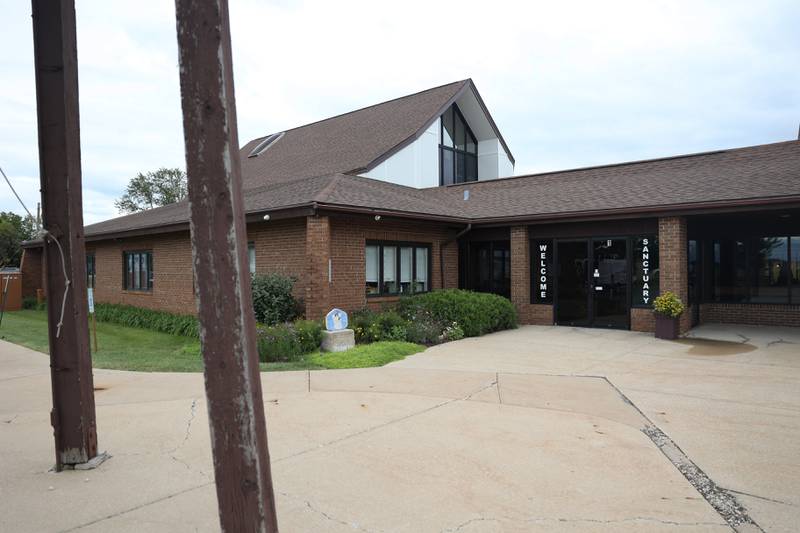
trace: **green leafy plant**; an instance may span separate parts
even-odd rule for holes
[[[653,304],[655,312],[665,316],[675,318],[681,315],[685,309],[683,302],[671,291],[665,291],[664,293],[654,299]]]
[[[295,331],[301,349],[303,353],[309,353],[319,349],[322,341],[323,333],[323,328],[320,321],[302,320],[298,320],[293,323]]]
[[[175,335],[199,338],[199,326],[197,318],[192,315],[183,315],[126,305],[103,303],[95,303],[95,311],[96,319],[101,322],[108,322],[130,327],[152,330]]]
[[[292,293],[295,281],[293,278],[277,274],[260,274],[252,276],[252,297],[255,316],[257,321],[266,325],[274,325],[289,321],[296,317],[297,303]]]
[[[257,343],[260,361],[263,362],[287,362],[301,360],[303,353],[302,345],[292,324],[278,324],[280,325],[269,326],[257,325]]]
[[[456,289],[447,289],[408,297],[400,300],[397,308],[400,314],[414,325],[426,316],[441,324],[445,328],[455,323],[460,327],[466,337],[479,336],[493,331],[517,328],[517,313],[509,299],[497,295]]]

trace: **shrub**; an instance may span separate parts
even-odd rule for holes
[[[38,307],[38,303],[36,298],[34,297],[26,297],[22,299],[22,308],[27,310],[32,309],[37,309]]]
[[[257,324],[257,342],[260,362],[288,362],[301,360],[304,355],[318,350],[322,341],[322,325],[319,321],[299,320],[293,323],[285,323],[272,326],[266,326],[262,324]]]
[[[258,325],[257,330],[257,343],[260,362],[281,362],[296,361],[302,358],[303,353],[300,342],[294,327],[290,324],[279,324],[281,325],[268,326]]]
[[[252,276],[252,297],[255,316],[257,321],[266,325],[274,325],[289,321],[296,316],[298,304],[292,293],[295,279],[277,274],[259,275]]]
[[[376,313],[366,308],[359,310],[352,313],[349,318],[349,327],[354,330],[355,339],[357,343],[362,343],[371,342],[368,340],[369,328],[375,318]]]
[[[95,303],[95,313],[97,321],[108,322],[130,327],[152,330],[170,334],[199,338],[199,325],[196,317],[191,315],[182,315],[125,305],[102,303]]]
[[[375,312],[368,309],[362,309],[354,313],[351,317],[351,326],[355,334],[356,342],[361,343],[369,343],[383,341],[399,341],[406,340],[408,324],[406,320],[396,311],[390,310],[379,312]]]
[[[667,291],[654,299],[653,303],[655,312],[673,318],[680,316],[684,312],[685,307],[681,300],[673,292]]]
[[[478,336],[495,331],[517,328],[517,313],[509,299],[497,295],[456,289],[448,289],[402,298],[398,305],[398,312],[416,328],[425,328],[416,325],[427,320],[436,322],[443,326],[440,336],[444,334],[448,327],[450,331],[444,340],[454,340],[449,335],[459,336],[459,328],[465,337]],[[412,336],[416,336],[420,333],[417,329]]]
[[[321,322],[308,320],[297,320],[294,324],[294,328],[299,342],[302,353],[309,353],[319,349],[322,341],[323,333],[323,328]]]

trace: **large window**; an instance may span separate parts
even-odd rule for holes
[[[480,292],[487,292],[510,297],[510,276],[511,264],[510,241],[482,241],[469,243],[469,281],[468,288]]]
[[[710,300],[719,302],[766,303],[777,304],[800,303],[800,286],[797,281],[800,276],[800,237],[776,236],[739,239],[716,239],[711,242],[712,279]]]
[[[94,252],[86,255],[87,278],[86,282],[87,284],[87,288],[95,289],[96,273],[96,264]]]
[[[426,245],[410,243],[390,243],[368,242],[365,250],[366,274],[366,295],[372,296],[407,294],[430,291],[430,246]]]
[[[125,290],[136,291],[151,291],[153,287],[153,260],[151,251],[130,251],[123,254],[124,273],[123,280],[123,285]]]
[[[441,124],[440,151],[440,185],[446,185],[474,181],[478,180],[477,141],[455,103],[442,115]]]

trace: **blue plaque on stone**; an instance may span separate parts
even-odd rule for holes
[[[346,312],[337,308],[333,308],[326,316],[325,322],[327,331],[338,331],[346,329],[348,326],[348,316]]]

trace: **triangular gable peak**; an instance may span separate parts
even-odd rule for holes
[[[367,177],[418,188],[424,188],[512,176],[514,169],[514,159],[472,80],[468,80],[463,86],[416,134],[372,162],[364,169],[354,169],[359,174]]]

